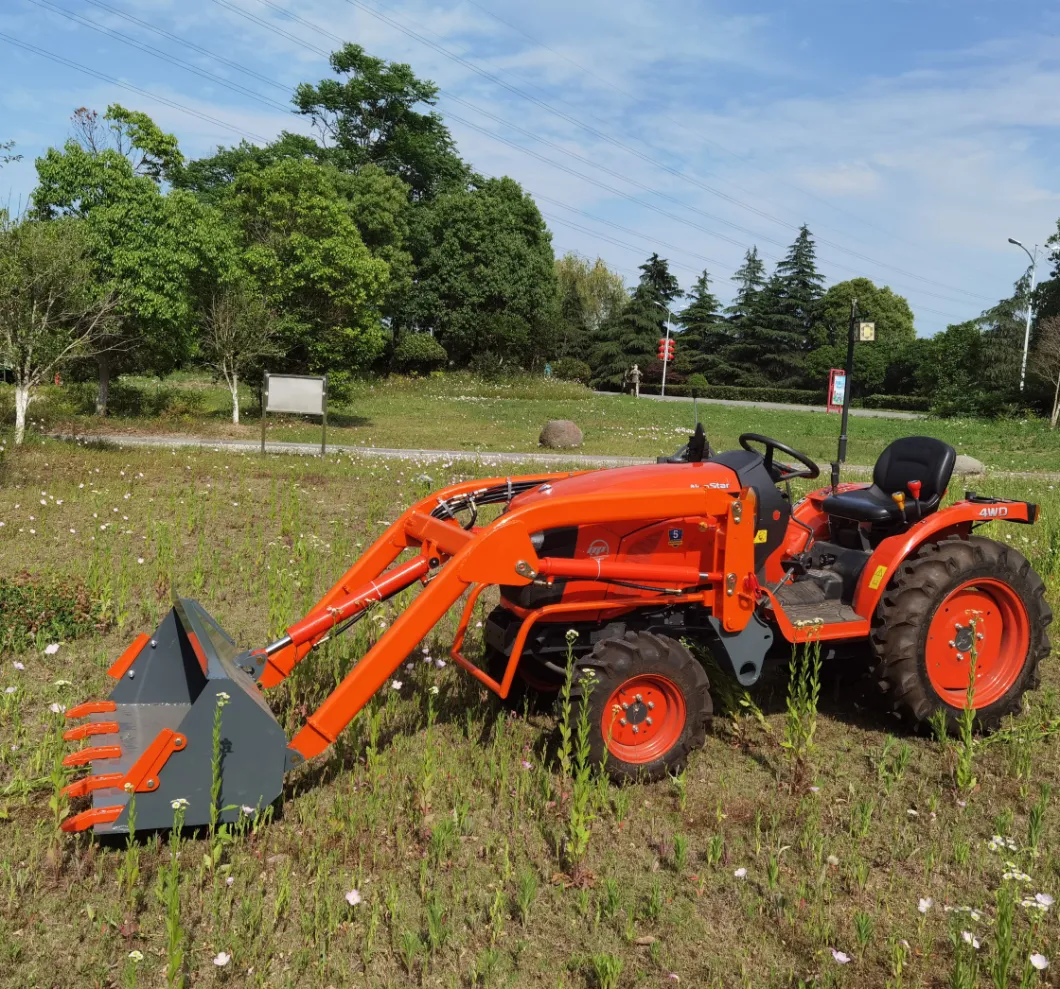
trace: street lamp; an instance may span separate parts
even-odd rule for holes
[[[1021,394],[1024,390],[1027,364],[1028,360],[1029,340],[1032,318],[1033,294],[1035,287],[1036,269],[1038,248],[1035,244],[1033,255],[1020,241],[1010,237],[1007,242],[1021,248],[1029,257],[1031,264],[1030,268],[1031,274],[1030,288],[1028,296],[1027,309],[1019,388]]]
[[[654,299],[654,304],[663,309],[667,314],[666,333],[663,351],[663,365],[660,394],[662,398],[665,396],[665,390],[668,359],[670,345],[672,313],[668,306]]]

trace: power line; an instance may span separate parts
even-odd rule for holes
[[[672,248],[715,265],[719,266],[726,270],[734,270],[713,259],[700,255],[685,248],[681,248],[655,239],[648,235],[637,232],[613,223],[613,222],[596,217],[568,204],[562,202],[542,195],[541,198],[569,211],[582,215],[597,222],[608,225],[642,238],[651,243]],[[173,61],[177,64],[185,65],[179,60],[174,60],[150,46],[144,47],[139,45],[117,32],[104,31],[104,33],[115,37],[119,40],[138,48],[140,48],[157,57],[162,57],[169,61]],[[78,17],[74,17],[70,19],[89,27],[99,27],[92,22]],[[208,73],[204,71],[196,71],[201,76],[216,80],[212,73]],[[39,4],[37,0],[32,0],[40,6],[54,7],[46,0]],[[237,63],[230,63],[234,67],[240,69],[246,69]],[[147,28],[153,27],[146,22],[141,21],[140,23]],[[629,245],[620,245],[632,250],[638,250]],[[61,10],[56,10],[57,13],[66,14],[66,12]],[[173,36],[176,41],[183,43],[181,39]],[[688,266],[682,266],[689,270],[695,270]],[[287,112],[293,112],[295,111],[282,108]]]
[[[605,166],[601,165],[545,139],[444,90],[438,89],[446,98],[466,106],[541,143],[554,148],[562,154],[584,162],[594,169],[610,174],[655,196],[674,203],[682,209],[697,213],[715,222],[719,222],[746,234],[754,240],[763,240],[781,247],[787,246],[781,242],[699,209]],[[594,179],[476,125],[450,111],[447,116],[490,138],[599,187],[609,192],[706,234],[746,250],[746,244],[662,209],[650,203]],[[322,50],[290,33],[233,5],[226,0],[213,0],[217,4],[245,17],[258,25],[310,50],[320,53]],[[548,105],[506,83],[445,49],[394,23],[395,27],[446,55],[457,60],[508,89],[544,106]],[[258,2],[340,44],[344,43],[342,38],[317,24],[269,0],[258,0]],[[962,301],[925,289],[916,289],[920,293],[959,305],[965,305]],[[831,265],[858,275],[862,274],[862,270],[830,259]],[[778,256],[762,251],[763,256],[774,262],[781,260]],[[919,280],[946,288],[940,283],[915,275]],[[368,12],[390,23],[390,19],[364,7]],[[364,6],[357,0],[345,1],[359,8]],[[951,314],[945,314],[947,318],[958,319],[962,318]],[[936,311],[921,306],[926,311]],[[614,139],[607,138],[614,144]],[[955,290],[964,293],[962,289]]]
[[[86,0],[84,1],[123,19],[169,39],[269,85],[289,93],[291,88],[270,78],[186,39],[99,0]]]
[[[227,122],[169,99],[124,82],[68,59],[23,41],[0,31],[0,39],[25,50],[55,62],[75,69],[103,81],[208,122],[215,124],[231,132],[258,142],[268,143],[270,139],[234,126]]]
[[[702,227],[683,218],[659,209],[652,204],[632,197],[622,191],[595,181],[589,176],[584,175],[569,168],[495,135],[455,115],[451,114],[458,121],[490,137],[518,150],[553,166],[561,169],[571,174],[632,202],[650,209],[678,222],[684,222],[707,234],[727,241],[743,249],[744,244]],[[190,70],[200,76],[227,86],[227,82],[214,74],[206,72],[188,64],[182,60],[173,57],[150,46],[144,46],[122,34],[118,32],[103,28],[89,20],[72,15],[65,11],[57,8],[46,0],[32,0],[39,6],[50,8],[74,21],[114,37],[123,42],[151,54]],[[129,90],[159,101],[195,116],[228,126],[223,122],[177,103],[125,84],[66,59],[60,57],[20,42],[7,36],[3,36],[8,40],[36,53],[71,66],[87,73],[106,80]],[[651,243],[672,248],[692,257],[697,257],[709,263],[729,271],[734,270],[729,266],[723,265],[715,259],[710,258],[685,248],[680,248],[675,245],[668,244],[650,236],[634,231],[598,217],[564,203],[543,196],[539,198],[552,202],[567,210],[587,217],[595,222],[599,222],[641,238]],[[554,218],[559,222],[610,242],[629,250],[637,250],[632,245],[624,244],[595,231],[573,224],[569,221],[565,221],[559,218]],[[243,88],[235,86],[228,86],[236,91],[267,104],[277,107],[286,113],[293,113],[292,109],[280,105]],[[534,136],[522,129],[509,124],[501,118],[495,116],[459,98],[450,97],[492,118],[529,136]],[[310,47],[314,47],[307,43],[250,15],[250,19],[257,21],[262,26],[274,30],[298,43]],[[267,139],[235,128],[229,128],[238,133],[242,133],[267,143]],[[603,169],[625,181],[638,184],[616,172],[608,169]],[[238,13],[245,13],[221,0],[214,0]],[[546,140],[545,143],[564,153],[565,149]],[[593,164],[581,156],[571,153],[574,157],[592,166]],[[690,271],[696,271],[691,266],[678,264],[678,266]],[[246,68],[236,63],[229,63],[243,71]],[[957,318],[951,314],[939,313],[937,314],[950,318]],[[149,28],[154,27],[145,21],[140,23]],[[927,311],[937,313],[937,310],[933,310],[922,306]],[[175,40],[181,43],[186,43],[172,35]],[[304,21],[309,27],[316,27],[309,22]],[[672,200],[679,205],[684,205],[676,200]],[[753,231],[744,231],[749,233],[754,237]],[[329,33],[322,29],[318,29],[325,34]],[[716,219],[709,214],[705,214],[710,218]],[[651,192],[651,188],[642,186]],[[313,48],[317,51],[321,50]]]
[[[152,46],[144,44],[122,33],[70,12],[47,0],[28,0],[32,3],[105,35],[115,38],[123,43],[167,62],[232,91],[257,101],[269,107],[287,113],[293,112],[289,106],[260,95],[235,83],[230,82],[215,74],[202,69]]]
[[[711,146],[743,163],[756,167],[753,160],[694,130],[682,121],[667,114],[659,114],[657,109],[646,99],[626,90],[530,34],[525,30],[498,15],[476,0],[464,0],[494,20],[552,54],[626,98],[651,109],[654,115],[659,116],[705,144]],[[780,176],[780,181],[790,188],[828,207],[845,216],[884,234],[905,246],[909,246],[907,239],[830,201],[826,198]],[[719,177],[719,180],[748,195],[758,195],[733,182]],[[633,139],[647,145],[643,139],[635,135],[628,135]]]
[[[602,223],[633,234],[650,242],[669,247],[730,271],[734,269],[711,258],[696,254],[695,252],[656,240],[648,235],[639,233],[587,213],[577,208],[548,197],[543,196],[539,198],[545,199],[569,211],[581,214],[597,222]],[[103,29],[104,33],[134,47],[183,67],[189,67],[180,60],[174,59],[150,46],[141,46],[134,41],[119,33]],[[94,22],[79,17],[68,15],[66,11],[57,8],[54,12],[69,16],[72,21],[82,24],[91,28],[100,29]],[[195,69],[196,73],[202,77],[223,83],[223,80],[204,70]],[[48,0],[30,0],[40,6],[55,8]],[[240,69],[246,68],[236,63],[229,63]],[[153,26],[141,20],[142,25],[149,28]],[[296,112],[285,107],[279,107],[286,112]],[[182,41],[174,36],[174,41]],[[256,96],[256,94],[248,93],[248,95]],[[688,270],[695,270],[689,267]]]
[[[515,86],[441,45],[431,41],[416,31],[358,0],[344,0],[348,4],[362,10],[399,31],[509,91],[586,131],[596,137],[680,179],[776,223],[794,229],[798,228],[775,216],[732,197],[667,164],[628,145]],[[819,237],[820,242],[851,256],[883,268],[888,268],[905,276],[983,301],[994,301],[967,290],[940,282],[876,259]],[[296,17],[269,0],[257,1],[290,16]]]

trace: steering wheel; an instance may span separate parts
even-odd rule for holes
[[[757,443],[765,446],[764,465],[774,483],[781,483],[797,478],[816,479],[820,474],[819,466],[806,455],[772,438],[755,433],[748,432],[740,435],[739,442],[742,448],[750,452],[760,452],[752,448],[751,443]],[[774,461],[774,454],[778,451],[802,464],[805,469],[799,469],[788,464]]]

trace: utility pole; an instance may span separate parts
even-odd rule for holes
[[[1011,237],[1007,240],[1012,244],[1021,248],[1028,256],[1031,262],[1030,271],[1031,275],[1029,291],[1028,295],[1024,342],[1023,347],[1019,388],[1020,394],[1024,392],[1029,346],[1029,340],[1033,309],[1033,295],[1036,285],[1036,266],[1038,258],[1038,245],[1035,245],[1033,254],[1019,241]]]
[[[660,394],[665,397],[665,389],[668,363],[670,358],[671,325],[672,315],[670,308],[657,300],[655,304],[666,311],[667,315],[666,330],[665,338],[660,349],[659,355],[663,363]]]
[[[844,397],[841,420],[841,430],[838,442],[837,459],[832,465],[831,482],[833,489],[838,485],[840,465],[845,462],[847,453],[847,437],[849,412],[852,392],[852,379],[855,337],[855,325],[857,310],[857,301],[855,296],[851,301],[851,309],[848,326],[848,336],[845,372]]]

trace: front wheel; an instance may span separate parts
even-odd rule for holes
[[[941,709],[952,731],[961,710],[966,709],[973,649],[976,663],[972,705],[981,728],[995,728],[1004,715],[1018,711],[1023,694],[1039,684],[1039,662],[1050,654],[1048,627],[1053,616],[1044,598],[1044,583],[1023,555],[1013,548],[983,537],[953,538],[922,546],[916,555],[901,565],[879,606],[872,638],[880,666],[881,685],[896,710],[916,726],[923,726]]]
[[[592,652],[576,661],[571,719],[576,721],[582,698],[587,693],[589,724],[590,759],[596,765],[604,764],[612,778],[619,782],[635,779],[654,780],[683,768],[691,751],[703,744],[713,711],[707,676],[702,666],[680,642],[667,636],[631,631],[621,637],[599,640]]]

